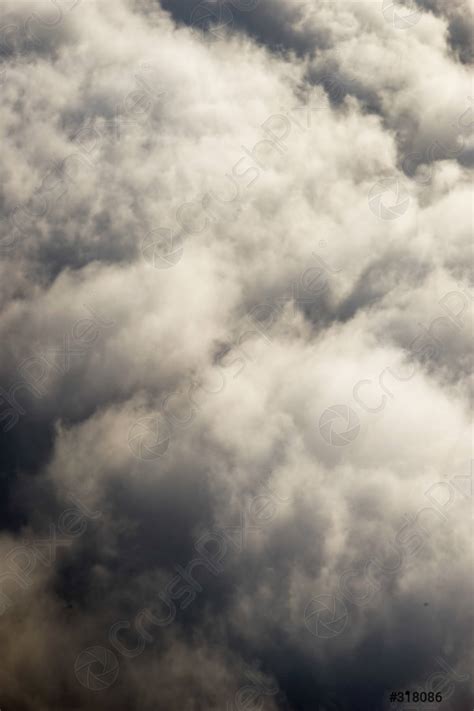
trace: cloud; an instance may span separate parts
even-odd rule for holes
[[[472,486],[470,430],[472,274],[470,53],[464,4],[343,2],[151,2],[72,2],[6,3],[0,38],[2,180],[0,413],[1,467],[0,595],[3,705],[23,709],[217,709],[389,709],[392,690],[443,691],[444,703],[459,711],[471,701],[469,625],[472,591],[468,576]]]

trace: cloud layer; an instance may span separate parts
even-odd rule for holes
[[[2,131],[0,373],[1,504],[0,575],[1,707],[29,711],[135,709],[258,709],[298,711],[388,711],[391,691],[442,694],[437,709],[472,709],[472,569],[470,404],[472,389],[472,41],[469,3],[344,1],[237,0],[211,1],[25,2],[3,1],[0,34],[0,126]]]

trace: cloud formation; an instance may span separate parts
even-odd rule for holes
[[[472,533],[469,516],[472,497],[470,410],[472,387],[472,46],[467,2],[338,0],[317,3],[285,0],[62,2],[3,1],[0,31],[0,126],[2,131],[0,373],[1,505],[0,572],[1,707],[30,711],[134,709],[258,709],[300,711],[388,711],[392,690],[442,694],[439,709],[472,709]]]

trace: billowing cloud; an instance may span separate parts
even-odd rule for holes
[[[470,422],[472,314],[472,53],[468,4],[361,0],[313,3],[284,0],[64,2],[3,2],[0,32],[0,125],[2,130],[0,373],[1,504],[0,573],[1,707],[32,711],[63,709],[231,709],[383,711],[396,707],[390,694],[410,690],[412,703],[437,695],[438,709],[472,708],[472,612],[471,547],[472,461]]]

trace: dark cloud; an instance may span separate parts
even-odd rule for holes
[[[446,3],[441,0],[416,0],[417,4],[422,8],[432,12],[436,15],[446,18],[448,25],[448,38],[451,46],[458,55],[461,61],[465,63],[472,63],[474,54],[472,26],[473,16],[472,5],[464,0],[456,0],[450,3]]]

